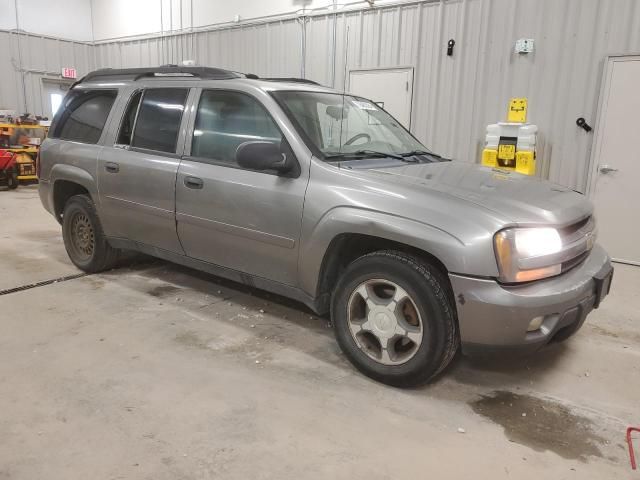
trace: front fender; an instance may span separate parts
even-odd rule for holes
[[[469,272],[470,268],[468,258],[470,253],[468,244],[453,235],[434,226],[411,219],[355,207],[337,207],[330,210],[308,231],[303,233],[300,258],[300,281],[302,289],[310,295],[316,296],[319,278],[325,254],[334,238],[343,234],[360,234],[372,236],[408,245],[427,252],[440,260],[450,272]],[[490,265],[496,268],[492,252]],[[481,268],[486,272],[486,265]]]

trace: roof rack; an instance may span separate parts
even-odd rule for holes
[[[125,79],[136,81],[142,78],[193,77],[201,79],[218,80],[240,78],[244,77],[248,79],[257,79],[276,82],[290,82],[320,85],[319,83],[308,79],[289,77],[282,77],[262,78],[250,73],[246,74],[242,73],[218,68],[195,66],[164,65],[157,67],[131,68],[116,69],[106,68],[96,70],[87,74],[72,85],[72,87],[80,83],[89,81],[106,80],[113,80],[114,78]]]
[[[216,80],[238,78],[242,77],[238,73],[227,70],[217,68],[171,65],[165,65],[158,67],[132,68],[117,69],[107,68],[97,70],[89,73],[78,82],[97,80],[102,78],[107,79],[114,77],[130,77],[133,81],[147,77],[196,77],[202,79],[212,79]]]
[[[312,80],[307,79],[303,78],[287,77],[278,77],[264,78],[260,77],[260,80],[279,82],[286,82],[303,83],[316,85],[320,85],[319,83]]]

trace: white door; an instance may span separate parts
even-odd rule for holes
[[[68,81],[60,81],[47,79],[43,79],[42,84],[42,110],[41,115],[51,120],[55,114],[56,110],[60,105],[64,96],[72,83]]]
[[[592,199],[595,203],[600,243],[605,247],[614,260],[640,265],[640,149],[636,143],[640,132],[640,56],[629,56],[627,57],[611,57],[607,63],[604,75],[601,105],[597,127],[592,165],[591,186]]]
[[[370,99],[392,115],[406,128],[410,129],[413,83],[413,68],[400,68],[394,69],[359,70],[350,71],[349,82],[349,93]]]

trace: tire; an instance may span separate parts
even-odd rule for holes
[[[66,203],[63,212],[62,231],[65,248],[71,261],[81,270],[88,273],[95,273],[110,269],[118,262],[121,253],[109,244],[104,234],[93,202],[89,196],[84,194],[72,196]]]
[[[13,190],[18,188],[19,183],[17,171],[14,168],[13,170],[7,173],[7,186],[9,190]]]
[[[371,253],[354,260],[346,269],[333,292],[331,304],[331,315],[337,341],[343,352],[357,369],[374,380],[397,387],[413,387],[426,383],[440,373],[452,360],[459,346],[459,338],[456,315],[448,281],[442,273],[431,265],[418,257],[401,252],[388,250]],[[395,312],[395,317],[391,318],[391,311]],[[386,341],[387,348],[381,348]]]

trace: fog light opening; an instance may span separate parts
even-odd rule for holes
[[[527,329],[527,332],[532,332],[536,331],[540,329],[544,321],[545,316],[539,316],[535,317],[531,320]]]

